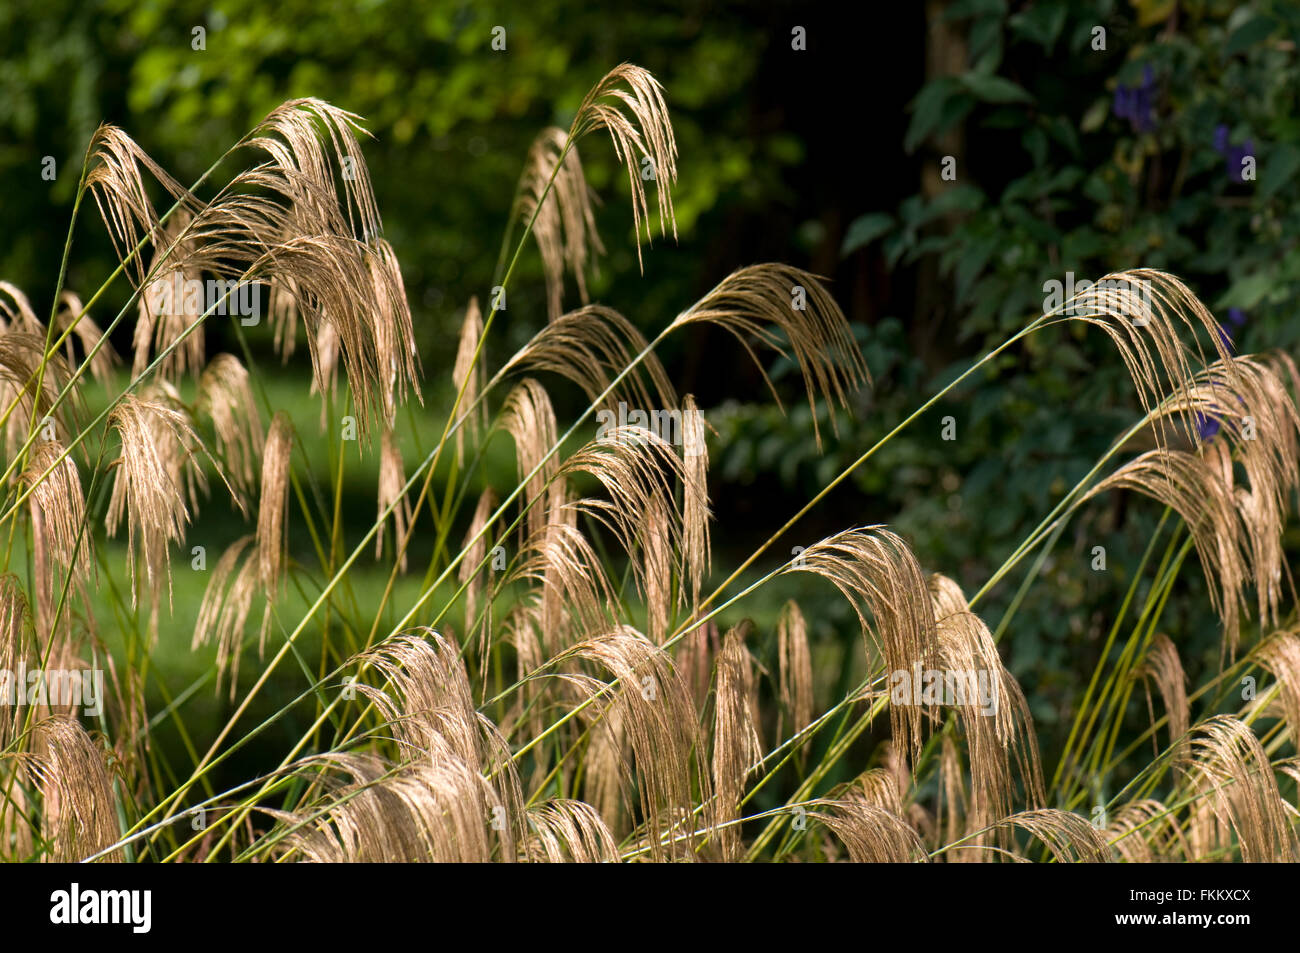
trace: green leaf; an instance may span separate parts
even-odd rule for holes
[[[1086,133],[1094,132],[1101,127],[1110,112],[1111,105],[1110,100],[1102,98],[1095,101],[1084,114],[1080,122],[1080,130]]]
[[[1274,277],[1269,271],[1261,271],[1235,281],[1229,289],[1216,304],[1216,310],[1232,307],[1250,310],[1260,302],[1273,285]]]
[[[1000,58],[1002,24],[1000,18],[996,16],[986,16],[976,21],[969,30],[969,54],[972,60],[978,60],[989,52],[996,52]],[[988,69],[980,69],[980,73],[987,73]]]
[[[975,281],[983,271],[1000,246],[996,238],[970,242],[964,246],[963,253],[957,263],[954,276],[955,280],[955,294],[959,300],[965,298]]]
[[[1067,19],[1066,4],[1059,2],[1037,2],[1027,10],[1011,17],[1009,23],[1012,29],[1019,34],[1041,45],[1045,52],[1049,53],[1059,37]]]
[[[1022,136],[1022,145],[1032,158],[1035,168],[1043,166],[1046,160],[1048,148],[1047,136],[1041,128],[1033,127],[1026,130]]]
[[[941,77],[926,84],[912,103],[913,114],[904,141],[904,150],[910,153],[936,130],[944,114],[944,107],[949,99],[959,88],[953,77]]]
[[[895,223],[893,217],[886,213],[876,212],[863,215],[855,219],[849,226],[841,247],[841,257],[845,257],[876,240],[894,228]]]
[[[1046,131],[1051,138],[1067,149],[1074,158],[1078,159],[1082,157],[1081,146],[1078,134],[1073,124],[1066,117],[1058,116],[1047,121],[1045,127]]]
[[[968,184],[960,184],[953,186],[938,194],[930,201],[923,205],[915,224],[923,224],[945,215],[956,212],[972,212],[983,204],[984,195],[981,190]]]
[[[1235,55],[1261,43],[1274,31],[1275,23],[1271,18],[1262,16],[1250,20],[1234,31],[1228,40],[1224,48],[1224,56],[1229,57]]]
[[[885,239],[884,246],[887,264],[891,268],[895,267],[898,261],[908,249],[910,243],[903,232],[896,232]]]
[[[1261,201],[1267,201],[1291,180],[1300,166],[1300,148],[1291,143],[1283,143],[1273,150],[1262,165],[1259,188],[1259,197]]]
[[[965,74],[960,77],[961,84],[980,100],[993,103],[1032,102],[1033,98],[1023,87],[1003,77],[984,75],[974,72]]]

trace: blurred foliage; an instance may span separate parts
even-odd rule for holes
[[[499,12],[466,3],[325,3],[297,0],[269,5],[251,0],[226,0],[208,5],[108,0],[54,3],[6,5],[0,14],[6,66],[0,77],[0,178],[10,185],[4,215],[15,225],[49,213],[42,194],[32,192],[43,155],[54,155],[61,171],[50,197],[69,211],[78,167],[93,127],[102,120],[121,125],[178,179],[192,183],[218,156],[284,99],[307,96],[321,97],[359,114],[375,137],[365,152],[388,237],[399,253],[410,296],[421,316],[421,343],[435,363],[470,293],[486,297],[523,159],[534,136],[547,124],[567,127],[585,92],[610,68],[634,54],[668,88],[682,161],[675,203],[683,254],[648,257],[645,281],[638,274],[625,177],[606,142],[594,139],[582,150],[589,181],[605,201],[598,220],[609,251],[591,293],[660,322],[687,305],[697,277],[691,253],[699,219],[721,202],[762,204],[781,194],[780,170],[802,158],[799,140],[785,132],[749,135],[747,114],[732,108],[751,79],[765,36],[736,16],[722,30],[708,28],[704,18],[641,6],[617,17],[571,16],[576,4],[546,0]],[[0,251],[0,273],[23,276],[36,287],[52,286],[62,242],[62,227],[52,223],[39,242],[18,242]],[[533,253],[521,260],[521,290],[513,309],[530,315],[541,298],[540,263]],[[75,258],[72,287],[94,287],[111,268],[106,245],[98,259]],[[491,29],[505,24],[507,50],[491,50]],[[519,345],[533,324],[516,325],[509,346]],[[204,50],[193,49],[196,27],[204,29]]]
[[[730,417],[720,473],[743,481],[771,467],[804,493],[814,492],[941,385],[1042,312],[1047,280],[1094,279],[1125,268],[1154,267],[1179,275],[1223,321],[1230,307],[1245,312],[1244,330],[1233,333],[1239,353],[1281,348],[1295,355],[1300,333],[1292,308],[1300,288],[1300,66],[1300,7],[1287,2],[1077,3],[961,0],[947,5],[942,22],[966,41],[967,69],[956,75],[933,75],[914,96],[903,148],[937,169],[957,130],[956,178],[860,216],[848,226],[842,250],[848,258],[881,256],[888,271],[939,279],[938,317],[924,313],[920,287],[910,312],[876,321],[863,342],[876,385],[853,436],[819,452],[796,412],[785,425],[765,411]],[[1125,372],[1108,340],[1079,326],[1040,332],[998,362],[997,369],[918,421],[909,440],[894,441],[855,474],[856,487],[871,498],[870,516],[900,527],[929,565],[951,573],[973,592],[1139,413]],[[1068,708],[1081,672],[1087,672],[1154,525],[1150,504],[1095,503],[1066,532],[1016,617],[1006,656],[1045,720]],[[1217,636],[1196,571],[1184,574],[1191,591],[1165,619],[1193,671],[1218,667]],[[929,368],[905,331],[928,323]],[[991,625],[1016,591],[1006,582],[986,609]],[[1107,546],[1108,574],[1091,572],[1092,546]],[[957,419],[958,439],[941,441],[940,420],[949,413]],[[1254,158],[1255,176],[1243,175],[1241,160]]]

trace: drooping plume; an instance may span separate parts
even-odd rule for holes
[[[257,524],[257,540],[260,580],[266,592],[273,596],[279,591],[284,569],[287,540],[287,517],[290,469],[293,441],[292,423],[282,410],[274,417],[263,451],[261,490]]]
[[[606,408],[616,411],[619,399],[628,405],[624,412],[674,408],[677,403],[675,391],[660,361],[648,348],[648,343],[640,331],[618,312],[600,305],[590,305],[559,317],[540,331],[503,366],[494,379],[498,379],[509,373],[547,371],[559,374],[580,386],[589,400],[595,402],[632,363],[639,354],[646,352],[639,366],[632,369],[605,399]]]
[[[484,388],[484,362],[479,349],[484,328],[477,297],[471,297],[462,324],[456,356],[453,368],[453,383],[458,393],[463,392],[458,413],[464,420],[464,426],[456,430],[457,457],[463,459],[465,438],[468,434],[471,444],[477,444],[480,435],[486,425],[486,407],[478,402]]]
[[[739,859],[741,846],[739,829],[735,824],[739,818],[745,779],[762,753],[752,696],[755,688],[752,659],[745,644],[745,635],[751,627],[743,626],[727,632],[717,664],[712,769],[716,805],[712,820],[724,860],[733,861]]]
[[[624,759],[624,770],[630,774],[634,768],[645,830],[644,845],[654,859],[692,860],[697,839],[693,814],[695,791],[707,800],[709,781],[699,762],[701,742],[696,711],[687,690],[666,654],[642,635],[625,625],[611,632],[579,644],[559,656],[558,661],[582,659],[603,666],[619,680],[611,699],[603,684],[579,682],[594,694],[604,690],[602,711],[612,705],[620,714],[632,757]]]
[[[529,150],[518,190],[517,215],[525,223],[532,221],[532,232],[541,253],[547,288],[548,313],[551,320],[558,319],[563,309],[564,274],[566,267],[574,277],[583,306],[588,302],[586,271],[588,261],[604,251],[597,232],[592,204],[594,194],[587,185],[576,143],[568,143],[568,133],[551,126],[540,133]]]
[[[402,492],[407,480],[403,461],[396,434],[385,424],[382,434],[377,500],[378,514],[377,519],[382,521],[384,512],[392,506],[391,519],[396,549],[402,545],[413,518],[412,506],[408,497]],[[384,532],[376,533],[376,558],[382,558],[383,552]],[[403,573],[407,569],[407,553],[404,547],[401,551],[399,567]]]
[[[825,400],[835,428],[834,402],[847,407],[848,396],[871,379],[845,315],[814,274],[782,264],[760,264],[737,270],[673,321],[673,329],[701,323],[717,325],[735,336],[753,359],[779,406],[780,400],[754,349],[755,345],[786,355],[785,346],[789,347],[801,371],[812,415],[814,431],[820,444],[815,400]]]
[[[867,527],[839,533],[805,548],[799,561],[786,567],[785,572],[811,572],[830,580],[847,598],[857,614],[865,639],[876,649],[888,672],[912,672],[917,665],[923,671],[936,669],[939,649],[938,634],[926,580],[908,545],[897,535],[880,527]],[[889,705],[893,739],[914,759],[921,749],[923,713],[930,711],[927,705]]]
[[[126,394],[109,415],[108,424],[119,432],[122,454],[114,464],[116,473],[106,519],[109,535],[115,536],[124,520],[128,529],[128,558],[132,567],[133,605],[138,601],[142,583],[135,569],[137,554],[142,559],[155,622],[164,579],[171,598],[170,545],[182,543],[191,516],[187,499],[187,481],[181,473],[196,474],[194,454],[199,442],[185,414],[165,402]]]
[[[676,239],[676,224],[671,195],[677,176],[675,138],[660,85],[648,71],[625,62],[609,72],[587,95],[578,109],[568,137],[574,143],[590,132],[603,128],[609,132],[617,158],[626,168],[631,189],[638,257],[641,264],[641,222],[645,219],[645,238],[650,239],[649,210],[646,199],[644,182],[649,180],[655,183],[661,234],[666,234],[669,223]]]
[[[258,456],[264,440],[261,420],[252,392],[248,371],[235,356],[223,353],[213,356],[199,377],[197,408],[211,420],[216,439],[216,447],[242,500],[247,501],[255,490],[258,470]]]

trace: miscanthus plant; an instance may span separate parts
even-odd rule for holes
[[[101,127],[88,148],[66,247],[91,196],[120,256],[120,267],[84,301],[59,281],[44,322],[17,286],[0,285],[0,425],[5,443],[0,671],[105,672],[107,689],[94,705],[44,683],[20,705],[12,676],[0,715],[0,855],[7,860],[919,861],[1295,859],[1300,640],[1282,538],[1300,476],[1295,366],[1284,356],[1237,356],[1213,316],[1177,278],[1146,270],[1118,275],[1037,316],[949,387],[1025,339],[1077,321],[1108,337],[1130,374],[1142,413],[976,593],[965,593],[884,526],[852,525],[784,560],[775,544],[829,492],[948,391],[933,395],[890,434],[843,414],[870,376],[843,312],[815,276],[778,263],[742,267],[647,337],[613,308],[587,301],[587,272],[602,250],[579,152],[607,136],[628,174],[635,241],[675,229],[676,144],[660,85],[642,69],[624,64],[590,90],[569,130],[544,129],[527,155],[490,300],[468,303],[455,355],[451,406],[424,405],[411,309],[365,172],[359,118],[316,99],[285,102],[188,188],[167,175],[122,129]],[[725,328],[763,369],[782,356],[798,367],[811,409],[862,443],[862,455],[734,568],[711,564],[708,421],[657,356],[659,343],[703,324]],[[1056,764],[1044,764],[1026,696],[1002,661],[1018,598],[992,632],[978,612],[987,592],[1017,570],[1022,595],[1070,518],[1107,493],[1137,494],[1162,516],[1109,632]],[[266,290],[277,349],[308,348],[324,428],[353,427],[358,444],[330,441],[330,482],[316,481],[289,416],[272,406],[248,354],[207,354],[204,332],[254,286]],[[148,709],[160,628],[195,507],[209,496],[230,498],[247,529],[212,565],[192,642],[216,647],[216,674]],[[1192,691],[1161,617],[1180,577],[1198,560],[1223,631],[1221,669]],[[540,253],[549,312],[519,352],[494,368],[487,355],[518,260]],[[340,501],[348,450],[378,455],[377,518],[360,533]],[[838,598],[851,604],[862,639],[851,660],[816,651],[810,633]],[[256,737],[286,738],[278,765],[220,791],[212,782]],[[747,600],[790,576],[800,583],[768,631],[746,620]],[[411,409],[441,429],[431,448],[404,447],[394,422]],[[493,443],[512,447],[518,478],[484,487],[484,454]],[[233,706],[216,724],[186,712],[213,685]],[[89,317],[124,276],[134,291],[103,329]],[[586,410],[561,421],[544,382],[583,394]],[[377,559],[388,575],[381,594],[357,591],[350,574]],[[178,728],[190,757],[179,761],[151,740],[163,723]],[[130,360],[114,355],[107,335],[134,321]],[[91,378],[115,388],[98,414],[82,399]],[[272,677],[297,679],[297,692],[266,699]],[[290,528],[317,559],[290,559]],[[228,163],[241,169],[217,190],[208,181]],[[286,618],[291,587],[307,608]]]

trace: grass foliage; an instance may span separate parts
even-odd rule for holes
[[[707,419],[656,355],[663,339],[720,327],[754,358],[776,403],[789,382],[767,376],[776,359],[796,365],[814,420],[872,435],[844,413],[871,378],[844,313],[816,277],[780,263],[742,266],[648,337],[611,307],[588,301],[587,275],[603,251],[579,152],[608,140],[628,174],[636,247],[673,232],[677,149],[662,88],[645,70],[623,64],[591,88],[569,129],[543,129],[527,156],[490,295],[468,303],[461,334],[437,355],[417,354],[413,317],[367,176],[360,118],[316,99],[285,102],[190,187],[173,180],[123,130],[102,126],[88,148],[60,273],[88,196],[118,248],[120,267],[85,300],[59,285],[43,322],[18,286],[0,284],[0,426],[5,444],[0,669],[101,670],[108,686],[100,714],[58,697],[0,708],[0,856],[7,860],[171,861],[1010,861],[1295,860],[1300,633],[1282,540],[1300,477],[1297,370],[1285,355],[1237,356],[1215,318],[1177,278],[1156,271],[1128,271],[1033,319],[873,444],[804,505],[772,516],[768,541],[734,567],[713,564]],[[1025,339],[1075,321],[1108,338],[1133,382],[1138,417],[976,593],[965,593],[887,527],[855,525],[784,557],[799,519],[947,393]],[[1071,517],[1113,492],[1140,497],[1162,517],[1110,625],[1055,763],[1044,763],[1026,687],[1002,663],[1018,605]],[[1197,561],[1223,632],[1222,666],[1192,689],[1161,615]],[[231,306],[257,282],[280,356],[305,346],[312,366],[311,411],[249,349]],[[515,264],[535,247],[546,269],[547,319],[507,312]],[[197,509],[230,503],[223,550],[192,548]],[[488,357],[504,313],[537,329],[517,354],[494,364]],[[358,527],[344,487],[360,475],[374,487],[373,522]],[[998,621],[979,616],[986,593],[1016,579],[1020,594]],[[205,326],[229,321],[241,353],[207,354]],[[125,276],[133,293],[104,328],[90,318]],[[847,656],[822,637],[848,617],[862,638]],[[194,623],[191,646],[169,644],[169,616]],[[560,389],[586,409],[562,420],[551,398]],[[108,335],[133,326],[131,355],[117,356]],[[451,380],[424,380],[424,363],[453,366]],[[938,671],[991,693],[947,691]],[[222,282],[187,305],[187,282]]]

